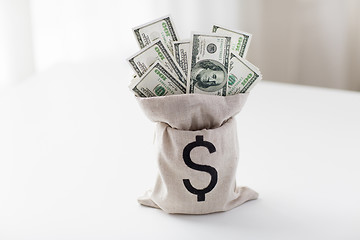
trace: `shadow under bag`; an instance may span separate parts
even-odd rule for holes
[[[140,204],[161,209],[168,213],[197,214],[204,214],[229,210],[249,200],[257,199],[258,193],[247,187],[236,187],[236,174],[239,152],[236,123],[234,116],[240,112],[249,94],[239,94],[225,97],[219,96],[195,94],[187,94],[185,95],[173,95],[161,97],[143,98],[137,98],[138,103],[151,121],[157,122],[156,133],[156,143],[158,150],[157,156],[159,172],[154,188],[138,199]]]

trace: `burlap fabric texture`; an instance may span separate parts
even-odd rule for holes
[[[168,213],[195,214],[204,214],[229,210],[242,204],[247,201],[258,198],[258,193],[247,187],[240,187],[236,185],[236,171],[238,162],[239,150],[236,123],[234,116],[240,112],[246,101],[248,94],[239,94],[226,97],[196,94],[186,94],[147,98],[136,98],[139,104],[146,115],[151,121],[157,122],[155,143],[158,150],[157,158],[159,171],[154,188],[138,199],[140,204],[161,209]]]

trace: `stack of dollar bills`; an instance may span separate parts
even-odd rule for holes
[[[262,79],[262,75],[258,68],[245,59],[252,37],[249,33],[233,30],[217,25],[212,26],[212,32],[208,33],[192,33],[189,40],[179,40],[172,20],[170,16],[166,16],[137,27],[133,29],[136,39],[140,46],[141,50],[129,58],[128,61],[136,73],[129,86],[130,89],[139,97],[152,97],[179,94],[206,94],[224,96],[242,93],[249,92],[256,83]]]

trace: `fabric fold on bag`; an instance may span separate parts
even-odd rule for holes
[[[222,125],[225,121],[239,113],[246,101],[248,94],[244,93],[245,94],[240,94],[223,97],[219,96],[199,94],[173,95],[159,97],[145,98],[136,98],[140,106],[146,115],[151,121],[167,123],[170,127],[183,130],[195,130],[216,128]]]

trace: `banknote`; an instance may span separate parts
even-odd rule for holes
[[[133,31],[135,35],[140,47],[143,48],[150,44],[158,39],[161,39],[172,55],[173,53],[173,48],[172,41],[179,41],[175,30],[174,25],[169,15],[160,18],[152,21],[137,27],[133,28]]]
[[[171,74],[175,76],[185,87],[187,86],[185,74],[182,72],[181,68],[177,63],[173,56],[169,52],[160,39],[159,39],[137,53],[128,59],[129,62],[139,77],[141,77],[150,66],[157,60],[161,61],[164,66],[169,70]]]
[[[214,34],[203,34],[193,33],[191,39],[191,59],[187,77],[188,81],[187,89],[188,93],[197,93],[215,95],[226,96],[230,51],[231,37]]]
[[[177,62],[182,69],[185,74],[186,76],[188,72],[188,62],[190,46],[190,41],[174,41],[173,43],[174,55]]]
[[[129,86],[127,87],[132,91],[133,88],[139,83],[140,79],[137,75],[134,75],[131,81],[130,82]],[[132,92],[136,95],[135,96],[139,97],[139,96],[136,92]]]
[[[231,52],[230,56],[230,60],[229,75],[228,82],[227,95],[231,95],[248,92],[254,87],[254,85],[262,79],[262,76],[258,68],[243,58],[237,56]]]
[[[160,61],[156,61],[145,73],[142,77],[135,82],[131,83],[130,87],[135,94],[140,97],[152,97],[169,95],[182,94],[186,94],[186,88],[181,84],[175,78]]]
[[[231,50],[236,53],[241,57],[245,58],[251,41],[252,35],[252,34],[244,32],[231,30],[217,25],[213,25],[213,30],[212,28],[213,33],[226,35],[231,37],[232,39],[231,46]]]

